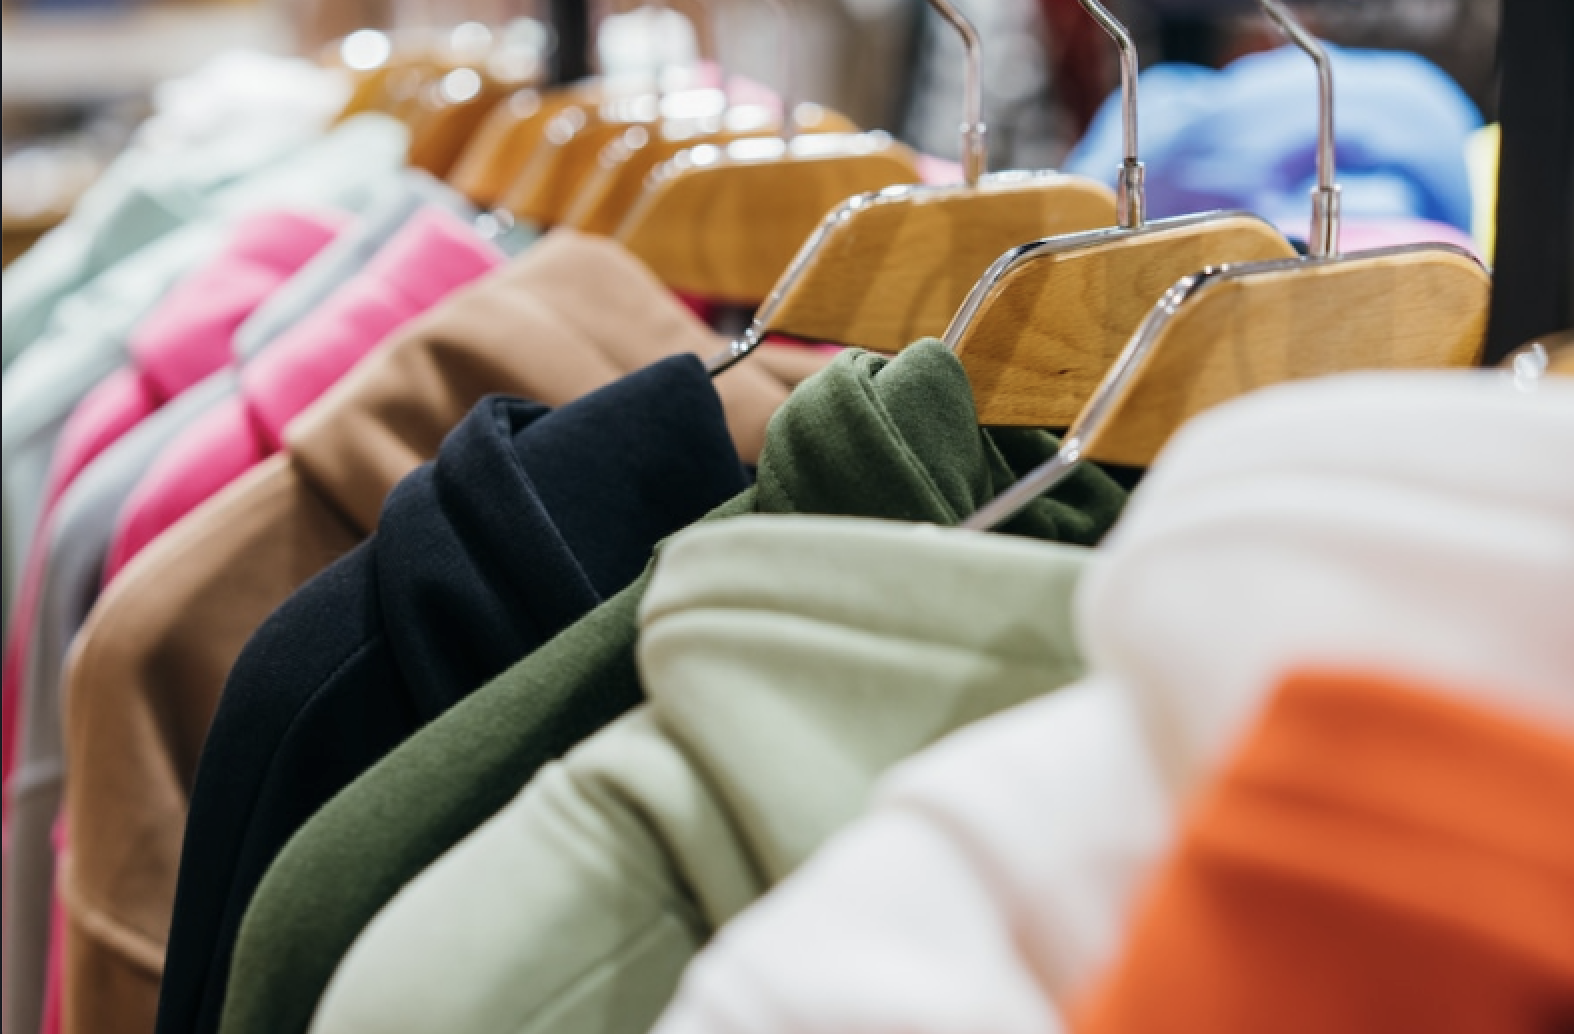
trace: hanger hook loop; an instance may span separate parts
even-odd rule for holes
[[[1116,43],[1119,51],[1124,159],[1119,171],[1117,190],[1117,218],[1120,226],[1128,229],[1140,227],[1146,222],[1145,169],[1139,158],[1138,143],[1138,112],[1137,97],[1139,66],[1136,48],[1128,30],[1099,0],[1079,0],[1082,7]]]
[[[975,186],[987,169],[986,129],[983,114],[982,55],[981,37],[972,23],[951,0],[928,0],[929,5],[960,35],[965,51],[964,120],[961,126],[962,141],[961,156],[965,181],[970,186]]]
[[[1336,146],[1332,62],[1323,44],[1306,29],[1280,0],[1260,0],[1263,10],[1288,39],[1311,58],[1317,68],[1319,116],[1316,168],[1317,183],[1312,192],[1313,205],[1311,235],[1307,246],[1312,257],[1331,257],[1339,252],[1340,190],[1336,182]]]

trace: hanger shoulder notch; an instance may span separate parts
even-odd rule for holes
[[[1078,177],[1051,175],[986,177],[978,188],[899,188],[847,203],[846,218],[829,221],[812,259],[785,293],[771,318],[772,330],[809,340],[829,341],[893,353],[920,338],[940,335],[979,277],[1004,252],[1029,240],[1112,225],[1115,217],[1114,193],[1102,184]]]
[[[1476,260],[1452,250],[1429,247],[1350,255],[1316,264],[1287,262],[1282,269],[1226,274],[1183,302],[1162,326],[1143,366],[1118,399],[1103,432],[1086,447],[1091,459],[1146,466],[1184,421],[1215,405],[1267,385],[1343,372],[1382,369],[1403,370],[1466,367],[1476,364],[1484,345],[1491,279]]]
[[[1044,248],[1009,267],[989,289],[953,346],[972,384],[981,423],[992,426],[1068,427],[1155,303],[1177,279],[1208,266],[1289,258],[1296,252],[1272,225],[1252,215],[1234,215],[1153,223],[1139,230],[1102,238],[1097,233],[1059,243],[1046,240]]]

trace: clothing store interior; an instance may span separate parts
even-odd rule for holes
[[[1570,0],[5,0],[3,20],[3,1034],[1569,1034],[1574,1028],[1574,12]]]

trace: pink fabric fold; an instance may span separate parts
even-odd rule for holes
[[[268,296],[315,255],[351,220],[340,213],[278,211],[251,216],[239,223],[233,247],[220,261],[193,275],[173,291],[168,301],[141,323],[127,347],[150,389],[164,402],[175,397],[230,362],[232,337],[245,318]]]
[[[52,458],[36,536],[26,559],[0,673],[4,717],[3,774],[8,780],[13,768],[20,717],[20,689],[49,540],[52,514],[61,497],[90,462],[152,412],[229,362],[232,334],[253,310],[333,238],[348,219],[341,214],[279,210],[256,213],[239,221],[226,247],[213,259],[173,288],[137,327],[126,345],[130,364],[103,380],[79,403],[65,425]]]
[[[454,290],[499,265],[505,256],[454,215],[434,207],[418,212],[357,277],[346,283],[312,314],[281,337],[242,373],[242,393],[188,430],[164,451],[138,486],[120,515],[106,570],[106,583],[155,537],[281,446],[284,427],[392,332]]]

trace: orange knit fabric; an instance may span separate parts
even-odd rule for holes
[[[1180,842],[1142,902],[1121,957],[1078,1015],[1077,1034],[1256,1034],[1260,1032],[1487,1034],[1574,1032],[1574,740],[1412,683],[1367,674],[1302,672],[1285,680],[1233,762],[1200,798]]]

